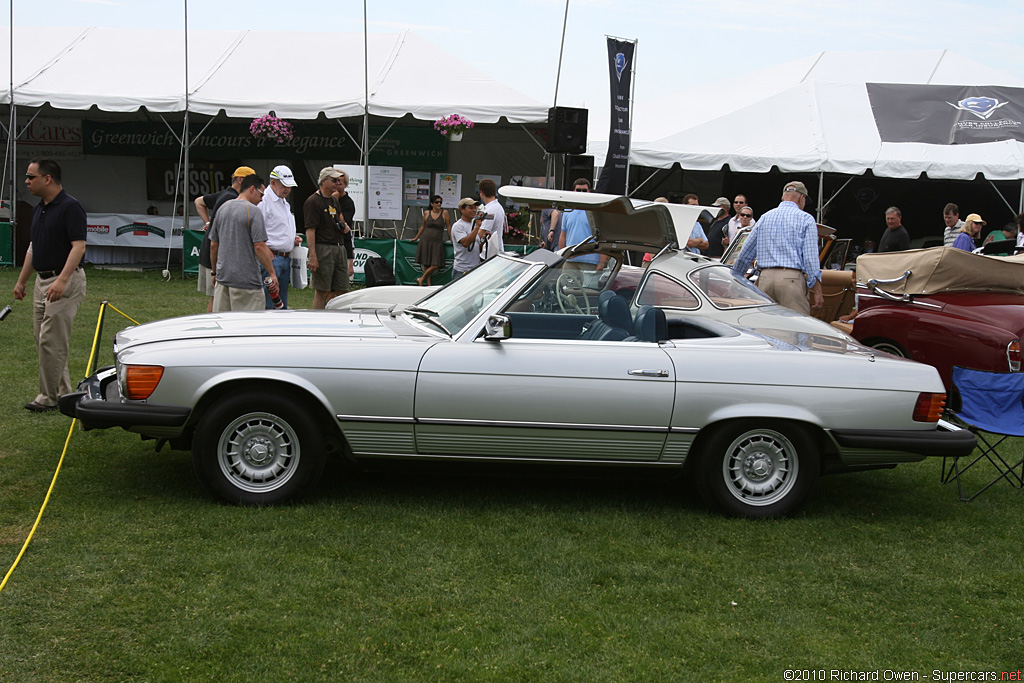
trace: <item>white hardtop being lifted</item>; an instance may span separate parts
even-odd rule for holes
[[[504,186],[499,189],[500,195],[516,203],[528,205],[531,210],[553,209],[582,209],[591,213],[591,229],[597,241],[651,246],[659,250],[669,244],[684,246],[692,231],[694,225],[704,211],[714,217],[719,208],[675,204],[633,199],[624,196],[515,186]]]

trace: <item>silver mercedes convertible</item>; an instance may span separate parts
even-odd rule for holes
[[[933,456],[963,456],[975,449],[971,433],[939,426],[946,394],[935,368],[873,351],[845,338],[792,329],[792,325],[745,327],[637,301],[607,285],[629,250],[661,250],[656,243],[626,238],[556,254],[541,249],[525,257],[500,255],[416,303],[381,308],[369,303],[338,310],[293,310],[197,315],[130,327],[116,334],[113,366],[101,369],[60,401],[61,410],[88,428],[120,427],[192,452],[195,471],[206,489],[229,502],[266,505],[292,499],[316,483],[330,455],[363,467],[381,460],[566,466],[649,470],[690,481],[706,501],[730,514],[765,518],[792,512],[805,500],[819,475],[892,466]],[[750,286],[711,263],[693,282],[721,303],[741,309],[751,295]],[[662,209],[622,204],[622,212],[651,212],[644,220],[674,232]]]

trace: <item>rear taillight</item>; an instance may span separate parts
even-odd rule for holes
[[[920,422],[938,422],[943,413],[946,401],[946,393],[920,393],[916,402],[913,413],[913,420]]]
[[[1021,368],[1021,348],[1019,340],[1014,340],[1008,344],[1006,353],[1007,357],[1009,370],[1012,372],[1018,372]]]
[[[126,398],[134,400],[143,400],[149,398],[157,386],[162,376],[164,368],[160,366],[127,365],[125,369],[124,393]]]

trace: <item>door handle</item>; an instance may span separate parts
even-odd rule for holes
[[[634,376],[657,377],[668,377],[670,373],[666,370],[646,369],[633,369],[628,371],[628,374]]]

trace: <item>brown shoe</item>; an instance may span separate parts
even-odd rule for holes
[[[27,410],[38,413],[42,413],[47,412],[54,411],[58,409],[58,405],[49,406],[38,403],[34,401],[29,403],[24,406]]]

